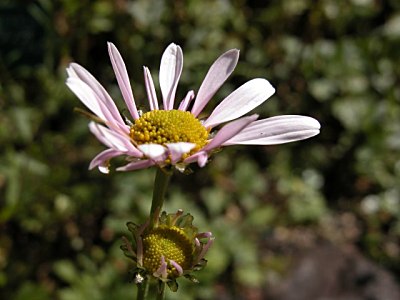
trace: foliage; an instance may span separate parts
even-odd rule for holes
[[[149,210],[154,170],[144,170],[132,173],[104,175],[87,169],[89,160],[103,148],[88,131],[86,119],[74,113],[73,108],[82,106],[65,85],[65,69],[69,62],[76,61],[91,71],[116,99],[121,99],[107,55],[106,42],[111,41],[117,45],[127,64],[136,98],[147,108],[141,66],[146,65],[156,74],[163,49],[171,42],[179,43],[184,51],[184,70],[178,93],[181,99],[189,88],[197,90],[209,66],[220,53],[231,48],[241,49],[241,57],[237,69],[215,98],[212,106],[235,88],[254,77],[266,77],[277,89],[277,94],[256,111],[264,116],[283,114],[304,114],[317,118],[322,124],[322,134],[307,141],[288,145],[264,147],[238,147],[221,151],[210,164],[190,175],[177,174],[173,179],[166,206],[170,213],[182,208],[194,215],[201,231],[212,231],[217,238],[208,258],[209,264],[200,274],[200,285],[181,283],[178,294],[169,293],[168,299],[214,299],[216,294],[244,298],[248,290],[270,284],[283,276],[292,258],[285,249],[293,246],[302,247],[295,234],[309,232],[313,239],[321,238],[335,242],[355,244],[367,256],[382,264],[400,278],[400,186],[400,68],[400,7],[397,1],[354,0],[350,1],[318,0],[247,1],[243,0],[212,1],[118,0],[57,0],[23,1],[3,1],[0,5],[0,254],[0,299],[122,299],[132,297],[135,292],[128,275],[129,263],[119,249],[127,221],[142,222]],[[352,226],[339,227],[332,219],[340,218],[352,215]]]

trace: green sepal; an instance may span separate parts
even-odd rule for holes
[[[123,236],[122,238],[123,242],[123,243],[120,247],[120,248],[123,252],[125,256],[131,259],[136,262],[137,260],[137,256],[135,252],[133,250],[132,246],[130,242],[127,238]]]
[[[186,167],[184,171],[183,172],[184,175],[189,175],[194,173],[193,169],[189,167]]]
[[[207,260],[203,258],[203,259],[200,260],[193,268],[194,271],[198,271],[204,268],[207,264]]]
[[[178,282],[177,284],[176,280],[171,280],[167,282],[168,287],[169,287],[172,292],[176,292],[178,289]]]
[[[193,169],[188,166],[187,164],[183,163],[178,163],[176,164],[175,165],[175,169],[179,171],[181,173],[185,175],[189,175],[193,173],[194,173]]]
[[[168,215],[167,214],[165,211],[163,211],[160,216],[159,219],[160,219],[159,223],[163,224],[167,224]]]
[[[184,216],[180,217],[177,221],[176,225],[179,227],[184,228],[192,227],[194,225],[192,225],[194,218],[191,214],[190,215],[189,213]]]
[[[126,226],[127,226],[129,231],[130,231],[134,236],[137,230],[140,226],[139,226],[136,224],[132,222],[127,222]]]
[[[195,238],[198,231],[197,227],[193,226],[189,227],[182,228],[188,237],[189,237],[194,240],[194,238]]]
[[[187,274],[183,276],[192,282],[193,283],[197,283],[195,284],[199,283],[199,280],[195,276],[190,274]]]

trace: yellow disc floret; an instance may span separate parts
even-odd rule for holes
[[[187,111],[173,110],[154,110],[145,113],[138,119],[133,124],[130,129],[130,138],[137,144],[147,144],[151,143],[164,145],[170,143],[185,142],[192,143],[196,145],[192,152],[192,153],[196,152],[207,144],[209,132],[193,114]]]
[[[161,256],[163,256],[168,265],[167,272],[169,276],[175,274],[176,272],[175,268],[168,261],[172,260],[179,264],[184,270],[190,268],[192,263],[193,244],[182,229],[175,226],[169,227],[162,225],[150,231],[150,232],[143,237],[143,265],[151,274],[157,271],[161,264]]]

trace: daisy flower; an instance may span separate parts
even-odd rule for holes
[[[319,133],[320,125],[318,121],[310,117],[294,115],[284,115],[258,120],[258,114],[244,116],[274,94],[275,90],[266,79],[258,78],[248,81],[222,100],[207,118],[201,119],[199,117],[205,107],[235,68],[239,57],[239,50],[233,49],[222,54],[211,66],[196,95],[191,90],[177,106],[175,96],[183,65],[183,55],[180,46],[171,43],[162,55],[159,73],[159,80],[162,98],[162,106],[158,101],[153,79],[148,68],[144,66],[144,79],[149,105],[149,111],[143,113],[137,109],[125,64],[118,50],[112,43],[108,43],[108,50],[111,62],[121,93],[132,119],[124,120],[113,100],[101,84],[84,67],[72,62],[67,69],[68,77],[66,83],[81,101],[96,117],[99,122],[90,122],[89,129],[107,149],[98,154],[90,163],[89,170],[98,167],[103,173],[108,173],[110,160],[115,157],[122,156],[126,157],[128,163],[117,168],[116,171],[128,171],[156,166],[163,167],[171,165],[182,171],[188,164],[197,162],[200,167],[205,166],[210,156],[222,147],[233,145],[271,145],[285,143],[309,138]]]

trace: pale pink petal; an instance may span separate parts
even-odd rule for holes
[[[219,124],[233,120],[242,116],[261,104],[273,94],[275,90],[269,82],[264,79],[258,78],[247,82],[233,92],[222,101],[213,111],[204,123],[204,127],[213,127]]]
[[[170,156],[171,156],[171,161],[172,163],[176,163],[177,161],[181,160],[183,154],[185,154],[191,151],[196,145],[192,143],[182,142],[178,143],[174,143],[166,144],[167,149],[168,148]]]
[[[175,94],[180,76],[182,71],[183,63],[183,57],[182,50],[178,45],[171,43],[164,52],[162,56],[160,67],[159,76],[159,81],[162,94],[163,98],[164,108],[166,110],[172,110],[174,105]]]
[[[319,133],[320,125],[318,121],[310,117],[294,115],[283,115],[260,120],[254,122],[248,126],[238,134],[227,141],[223,144],[224,146],[237,144],[250,145],[270,145],[286,143],[300,140],[312,137]]]
[[[101,172],[106,174],[109,173],[109,167],[108,169],[109,164],[109,160],[113,158],[122,154],[120,151],[112,149],[108,149],[101,152],[95,157],[92,160],[89,166],[89,170],[91,170],[97,166],[100,171]]]
[[[201,232],[203,233],[198,233],[196,236],[196,237],[201,239],[204,238],[208,238],[212,237],[212,232]]]
[[[89,86],[79,79],[70,77],[66,82],[67,85],[71,90],[80,100],[84,105],[96,115],[105,121],[107,120],[106,116],[103,114],[103,110],[101,108],[102,102],[98,101],[95,94]]]
[[[114,102],[110,96],[104,88],[86,69],[79,65],[75,63],[71,63],[69,69],[70,67],[70,72],[67,73],[71,76],[67,81],[71,78],[75,78],[79,79],[90,88],[96,97],[97,101],[102,103],[101,107],[102,111],[106,118],[109,123],[108,125],[114,124],[118,126],[122,130],[125,132],[129,131],[124,122]]]
[[[135,102],[132,91],[129,78],[125,64],[119,52],[113,43],[108,42],[108,50],[113,69],[124,100],[127,106],[130,113],[134,119],[138,119],[139,116]]]
[[[149,159],[145,160],[140,160],[132,162],[129,163],[116,169],[118,171],[129,171],[141,169],[144,169],[155,165],[155,162]]]
[[[144,74],[146,90],[148,97],[150,108],[150,110],[157,110],[159,109],[157,97],[153,80],[150,72],[148,68],[147,67],[143,67],[144,69]]]
[[[89,124],[89,128],[91,132],[95,135],[98,140],[108,147],[119,151],[124,152],[128,150],[123,141],[126,138],[121,138],[118,136],[114,135],[113,131],[99,124],[94,122],[90,122]]]
[[[138,228],[137,229],[135,233],[135,239],[137,247],[136,253],[137,257],[137,261],[139,265],[139,266],[143,266],[143,246],[142,235],[144,231],[145,231],[149,224],[149,221],[147,221]]]
[[[178,276],[181,276],[183,273],[183,269],[178,263],[173,260],[169,260],[170,264],[177,270],[178,274]]]
[[[197,161],[199,166],[200,167],[204,167],[206,164],[208,160],[208,154],[206,152],[202,152],[198,157]]]
[[[211,237],[207,242],[205,245],[204,244],[200,253],[197,258],[197,263],[202,259],[203,259],[206,254],[207,253],[209,249],[212,245],[214,241],[214,237]]]
[[[239,56],[239,50],[233,49],[226,52],[219,57],[213,64],[210,68],[199,89],[195,102],[191,111],[193,115],[197,117],[206,105],[221,86],[234,70],[237,64]]]
[[[194,98],[195,94],[193,90],[190,90],[185,97],[181,102],[178,109],[182,111],[187,111],[187,109],[191,102]]]
[[[164,146],[157,144],[141,144],[143,145],[138,145],[138,148],[145,156],[151,158],[149,159],[157,160],[161,157],[164,157],[167,151],[167,150]]]
[[[221,128],[212,140],[204,147],[198,152],[184,160],[184,163],[191,163],[197,161],[199,166],[202,167],[207,163],[208,157],[208,152],[214,149],[219,147],[234,136],[244,129],[249,124],[253,122],[259,117],[255,114],[250,116],[241,118],[228,124]]]
[[[104,174],[108,174],[109,172],[109,166],[105,164],[103,165],[99,165],[98,168],[99,171]]]
[[[197,162],[200,167],[204,167],[206,164],[208,160],[208,153],[205,151],[200,151],[189,157],[184,160],[184,163],[188,163],[186,164],[192,163],[197,161]]]
[[[153,276],[158,277],[162,277],[160,278],[166,279],[168,274],[167,273],[167,264],[163,255],[161,257],[161,262],[160,267],[156,270],[158,271],[154,272]]]
[[[142,152],[137,149],[130,141],[129,137],[120,134],[105,127],[94,122],[90,122],[89,127],[90,131],[104,144],[110,148],[123,152],[132,156],[138,157],[142,157]]]
[[[255,114],[250,116],[241,118],[232,122],[229,123],[220,129],[210,143],[209,143],[200,151],[206,151],[208,152],[213,149],[216,148],[220,147],[222,145],[228,140],[235,136],[247,126],[258,118],[258,114]]]

